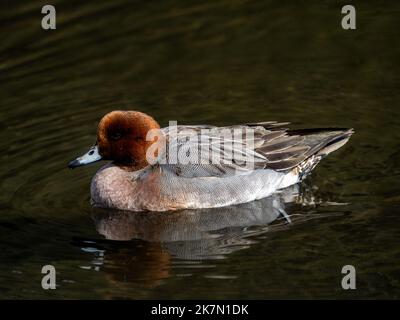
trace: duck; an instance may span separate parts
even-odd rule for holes
[[[188,209],[198,209],[224,207],[259,200],[300,182],[307,177],[319,162],[329,154],[345,145],[355,130],[348,128],[328,128],[294,129],[287,128],[288,122],[266,121],[227,126],[201,125],[179,125],[172,120],[167,127],[161,128],[158,122],[148,114],[138,111],[117,110],[107,113],[98,123],[96,143],[85,154],[69,162],[68,167],[74,168],[105,160],[109,162],[100,168],[93,177],[90,185],[91,203],[93,207],[131,211],[156,211],[161,212]]]

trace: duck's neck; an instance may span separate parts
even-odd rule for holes
[[[138,171],[145,168],[149,166],[149,163],[145,160],[143,161],[133,161],[129,163],[120,163],[114,162],[113,164],[125,171],[131,172]]]

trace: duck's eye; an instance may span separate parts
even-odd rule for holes
[[[119,140],[121,138],[121,134],[117,132],[116,133],[112,133],[110,136],[111,139],[114,140]]]

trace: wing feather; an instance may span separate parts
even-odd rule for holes
[[[167,141],[168,147],[165,156],[167,163],[158,163],[161,169],[168,171],[180,176],[189,178],[198,177],[221,177],[246,173],[256,169],[270,169],[278,171],[289,170],[299,165],[308,158],[331,143],[337,140],[348,138],[353,131],[341,129],[326,129],[292,130],[281,128],[287,124],[274,121],[267,122],[251,123],[240,125],[220,127],[205,125],[199,125],[168,127],[162,129]],[[185,155],[185,162],[171,163],[167,161],[171,158],[169,152],[171,149]],[[219,162],[215,163],[213,156],[217,157]],[[251,129],[251,135],[247,130]],[[228,133],[227,137],[222,133]]]

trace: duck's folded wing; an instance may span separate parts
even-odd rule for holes
[[[196,177],[223,177],[232,175],[245,174],[254,170],[268,168],[278,171],[287,170],[296,166],[307,158],[307,152],[312,148],[304,143],[305,139],[302,135],[289,135],[287,129],[279,129],[281,124],[274,122],[219,127],[202,125],[198,126],[181,126],[164,128],[163,132],[167,139],[167,147],[164,154],[160,158],[157,164],[161,169],[183,177],[191,178]]]

